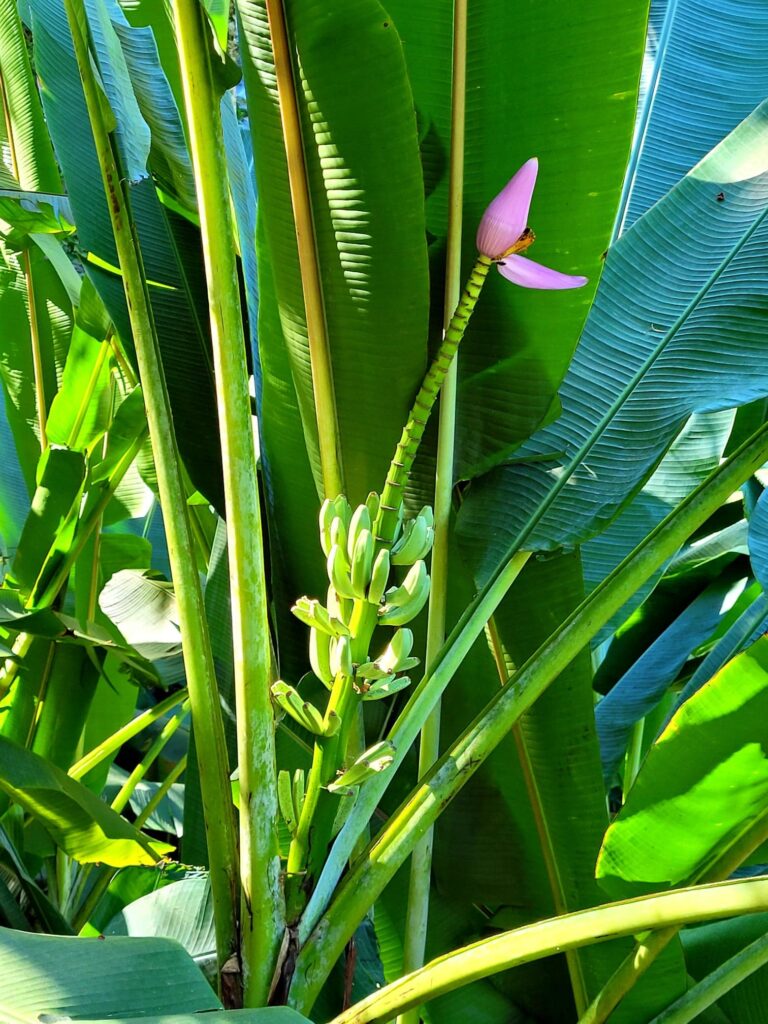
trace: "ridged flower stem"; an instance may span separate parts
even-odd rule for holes
[[[198,202],[207,282],[226,505],[227,544],[230,582],[240,795],[240,858],[242,897],[240,950],[246,1008],[266,1005],[285,926],[285,911],[280,881],[275,726],[270,691],[271,676],[270,629],[259,489],[243,325],[222,124],[209,61],[209,27],[201,0],[173,0],[174,21]]]
[[[196,735],[201,791],[207,834],[211,884],[219,963],[224,964],[236,950],[238,873],[236,839],[223,722],[200,581],[193,555],[193,543],[171,410],[136,229],[113,140],[106,121],[104,98],[95,78],[87,36],[87,20],[83,0],[64,0],[108,207],[128,307],[154,457],[179,616],[191,710]]]
[[[380,509],[374,527],[374,538],[379,545],[389,546],[393,543],[398,523],[404,490],[430,415],[465,332],[493,261],[487,256],[479,255],[445,332],[442,342],[417,394],[388,471],[381,497]]]

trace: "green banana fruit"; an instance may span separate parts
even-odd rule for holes
[[[278,773],[277,788],[278,802],[279,808],[288,829],[292,836],[295,835],[298,822],[298,816],[295,804],[290,775],[288,771],[282,770]]]
[[[424,516],[420,513],[416,518],[411,520],[407,523],[399,540],[393,547],[391,554],[392,564],[401,565],[410,565],[426,556],[431,549],[434,539],[434,531]]]
[[[333,673],[334,677],[340,673],[350,676],[353,675],[352,647],[349,637],[341,637],[331,641],[330,656],[330,666]]]
[[[373,536],[370,529],[364,528],[359,533],[355,544],[351,567],[351,585],[356,598],[365,599],[371,577],[375,550]]]
[[[371,572],[370,583],[368,589],[367,600],[371,603],[379,605],[386,590],[389,579],[391,559],[389,550],[386,548],[381,548],[375,558]]]
[[[382,654],[376,659],[376,663],[384,674],[395,673],[415,667],[419,663],[419,659],[410,656],[414,641],[412,630],[405,628],[401,628],[394,633],[388,645]]]
[[[363,692],[362,697],[363,701],[368,701],[382,699],[390,696],[409,686],[411,682],[410,678],[406,676],[401,676],[397,677],[390,675],[378,680],[372,682],[368,689]]]
[[[326,608],[317,600],[302,596],[291,609],[294,616],[307,625],[331,636],[349,635],[349,630],[345,623],[335,616],[331,616]]]
[[[304,728],[315,735],[325,735],[325,728],[322,715],[312,704],[303,700],[296,689],[282,681],[277,681],[270,689],[280,707]]]
[[[292,791],[293,803],[295,810],[297,821],[300,817],[303,807],[305,795],[305,773],[303,769],[297,769],[294,773]]]
[[[331,546],[331,525],[336,515],[335,504],[331,499],[325,499],[321,506],[319,514],[319,529],[321,546],[326,558],[329,553]]]
[[[347,770],[343,772],[326,787],[330,792],[344,794],[352,792],[350,787],[358,785],[373,775],[385,770],[393,763],[395,751],[394,745],[387,741],[382,741],[365,751]]]
[[[351,570],[343,547],[338,543],[334,543],[327,559],[327,569],[328,577],[339,597],[344,598],[352,598],[356,596],[352,586],[350,574]]]
[[[379,610],[379,624],[400,626],[406,624],[418,615],[426,603],[429,594],[430,580],[424,561],[420,559],[412,566],[401,585],[388,591],[385,596],[386,602]]]
[[[348,625],[353,611],[354,603],[352,600],[340,597],[337,593],[332,584],[328,586],[326,606],[331,618],[336,618]]]
[[[372,523],[375,523],[379,511],[380,497],[378,493],[372,490],[369,494],[366,500],[366,503]]]
[[[338,545],[346,555],[348,539],[348,532],[347,525],[341,517],[336,516],[332,522],[330,535],[331,541],[331,547]]]
[[[330,649],[333,637],[326,633],[311,627],[309,645],[309,659],[313,673],[329,688],[335,678],[330,666]]]
[[[347,552],[349,560],[352,561],[356,544],[361,533],[365,530],[371,531],[371,522],[370,513],[366,505],[359,505],[353,513],[349,524],[347,546]]]

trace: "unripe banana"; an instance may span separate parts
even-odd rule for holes
[[[353,560],[355,547],[360,534],[365,530],[371,531],[371,520],[369,511],[366,505],[360,505],[355,510],[351,518],[348,531],[347,550],[348,557],[351,562]]]
[[[347,527],[350,521],[351,515],[351,507],[346,497],[340,494],[333,500],[334,516],[340,518],[343,522],[344,526]]]
[[[331,524],[336,514],[334,501],[325,498],[321,506],[319,516],[320,538],[321,546],[325,556],[327,557],[330,551],[331,545]]]
[[[293,778],[292,795],[293,799],[293,803],[298,820],[301,814],[303,807],[305,795],[305,773],[303,769],[296,769]]]
[[[387,592],[386,597],[386,603],[379,609],[379,623],[386,625],[404,625],[413,619],[423,608],[428,598],[430,586],[430,580],[424,561],[420,560],[413,565],[406,576],[402,585]]]
[[[334,711],[330,711],[325,722],[325,730],[324,735],[327,737],[332,737],[338,732],[342,724],[342,720],[338,714]]]
[[[392,547],[392,563],[399,565],[410,565],[420,559],[424,558],[431,548],[434,537],[434,532],[425,519],[420,515],[407,524],[399,541]]]
[[[380,497],[377,492],[371,491],[366,499],[366,503],[372,523],[375,523],[377,517],[379,512],[380,501]]]
[[[278,802],[280,810],[286,825],[291,835],[295,835],[298,821],[298,814],[295,804],[289,771],[281,770],[278,774],[277,788]]]
[[[347,525],[341,517],[337,516],[333,519],[331,526],[331,547],[338,545],[346,555],[347,544],[348,540],[348,532]]]
[[[390,696],[409,686],[411,682],[410,678],[406,676],[394,676],[390,675],[378,680],[374,681],[364,693],[362,699],[368,701],[382,699]]]
[[[334,543],[329,554],[327,562],[327,568],[328,578],[340,598],[352,598],[356,596],[352,586],[350,574],[350,566],[344,550],[340,544]]]
[[[332,617],[324,606],[318,600],[301,597],[291,609],[292,613],[301,621],[311,627],[326,633],[331,636],[349,635],[349,630],[345,623],[336,617]]]
[[[310,666],[315,675],[328,687],[333,683],[334,675],[330,666],[330,650],[332,639],[328,634],[313,628],[310,630],[309,651]]]
[[[425,520],[430,528],[434,529],[434,515],[432,507],[426,504],[420,511],[418,515]]]
[[[377,658],[376,663],[384,674],[396,673],[415,667],[420,660],[409,656],[413,646],[414,639],[412,631],[406,628],[401,628],[394,633],[385,651]]]
[[[328,586],[326,606],[332,620],[334,617],[348,626],[354,606],[354,602],[350,599],[340,598],[332,585]]]
[[[352,792],[350,787],[358,785],[373,775],[385,770],[390,767],[394,760],[395,748],[389,741],[382,741],[364,752],[347,770],[342,773],[331,783],[326,788],[331,792],[343,794]]]
[[[364,681],[382,679],[392,673],[381,668],[378,662],[371,662],[370,661],[361,664],[355,669],[355,677]]]
[[[376,556],[373,564],[367,598],[370,603],[379,604],[386,590],[390,572],[390,554],[388,549],[382,547]]]
[[[346,637],[342,637],[331,641],[330,658],[330,666],[333,673],[334,677],[340,673],[350,676],[353,674],[352,649],[350,639]]]
[[[277,681],[271,688],[273,694],[278,705],[305,729],[316,735],[325,735],[325,730],[322,714],[310,703],[304,701],[295,689],[282,681]]]
[[[369,529],[362,529],[359,534],[354,550],[351,568],[351,585],[356,597],[365,599],[370,581],[375,550],[373,536]]]

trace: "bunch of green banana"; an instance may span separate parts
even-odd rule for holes
[[[430,586],[430,580],[424,560],[418,560],[410,568],[402,584],[386,591],[384,597],[384,604],[379,607],[379,624],[399,626],[406,624],[415,618],[423,608],[428,598]]]
[[[401,535],[391,549],[391,560],[393,565],[411,565],[420,559],[424,559],[431,549],[434,539],[434,516],[430,506],[424,506],[416,517],[406,523]]]
[[[271,690],[277,704],[300,725],[308,731],[316,735],[326,737],[333,736],[338,730],[341,723],[337,715],[332,711],[325,719],[315,706],[309,702],[304,701],[296,689],[282,681],[278,681],[272,685]]]
[[[332,792],[344,795],[354,792],[351,787],[359,785],[371,776],[389,768],[393,762],[395,751],[394,745],[387,741],[382,741],[362,753],[351,766],[340,774],[334,781],[328,784],[327,789]]]
[[[278,773],[278,804],[287,827],[292,836],[296,834],[305,795],[305,774],[303,769],[296,769],[292,781],[288,771],[282,770]]]

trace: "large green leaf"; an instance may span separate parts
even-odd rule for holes
[[[710,864],[768,811],[768,731],[768,638],[763,638],[731,662],[678,710],[651,749],[620,812],[607,831],[597,867],[598,879],[615,899],[684,883]]]
[[[117,867],[132,865],[150,865],[156,862],[160,854],[173,849],[166,844],[153,843],[83,785],[68,777],[63,771],[34,754],[0,736],[0,789],[41,823],[58,846],[80,863],[102,863]]]
[[[12,140],[5,140],[11,144],[11,160],[15,167],[18,183],[23,189],[38,191],[60,192],[60,180],[53,151],[45,124],[39,97],[35,85],[22,25],[18,14],[16,0],[0,0],[0,73],[3,85],[4,114],[2,131],[5,139],[7,123],[11,124]],[[2,172],[7,172],[5,151],[1,162]]]
[[[529,461],[495,470],[480,481],[462,507],[462,533],[490,569],[517,538],[525,535],[525,546],[546,549],[572,545],[601,531],[647,477],[692,412],[729,408],[768,393],[764,340],[768,311],[763,258],[768,240],[768,104],[761,106],[659,203],[640,219],[612,248],[597,297],[561,392],[564,414],[523,446],[519,453]]]
[[[425,363],[428,304],[427,254],[422,180],[413,103],[399,38],[378,0],[347,0],[331,5],[315,0],[293,0],[285,6],[301,68],[299,96],[317,245],[332,358],[344,470],[350,499],[357,501],[381,484]],[[260,305],[276,300],[281,331],[260,336],[260,346],[288,345],[292,376],[316,476],[319,484],[315,418],[302,292],[265,7],[262,0],[239,0],[241,43],[264,239],[260,254],[274,278],[274,299],[262,292]],[[284,378],[270,382],[271,366],[264,358],[264,404],[275,391],[290,386]],[[265,434],[264,443],[270,463],[279,459],[282,439]]]
[[[127,935],[145,937],[153,936],[170,938],[180,943],[201,968],[215,966],[216,952],[210,885],[207,874],[188,877],[159,889],[140,898],[122,909],[103,931],[107,935]]]
[[[484,207],[529,156],[540,157],[540,177],[531,212],[531,224],[538,238],[532,256],[563,271],[589,275],[589,288],[558,294],[517,289],[492,273],[473,319],[460,355],[460,439],[457,474],[470,477],[494,464],[523,440],[546,418],[576,343],[601,271],[601,255],[607,246],[630,145],[647,12],[647,0],[632,0],[618,5],[607,1],[575,6],[564,0],[543,4],[533,0],[490,0],[468,7],[467,108],[464,213],[465,273],[475,256],[474,233]],[[392,0],[385,4],[401,36],[425,139],[422,147],[433,190],[428,202],[428,230],[439,239],[446,235],[447,153],[450,130],[452,0]],[[442,305],[442,288],[438,283],[434,303]]]
[[[206,980],[183,949],[177,943],[164,939],[111,938],[107,939],[33,935],[2,929],[0,933],[0,1005],[4,1011],[15,1014],[24,1021],[39,1022],[41,1013],[76,1019],[138,1016],[145,1019],[164,1014],[188,1013],[218,1009],[221,1005]]]
[[[655,47],[647,54],[650,64],[646,99],[639,118],[633,156],[627,178],[618,222],[628,227],[670,189],[726,134],[735,128],[765,97],[768,77],[768,9],[749,0],[673,0],[667,4],[653,4],[661,16],[653,17],[651,29],[658,33]]]

